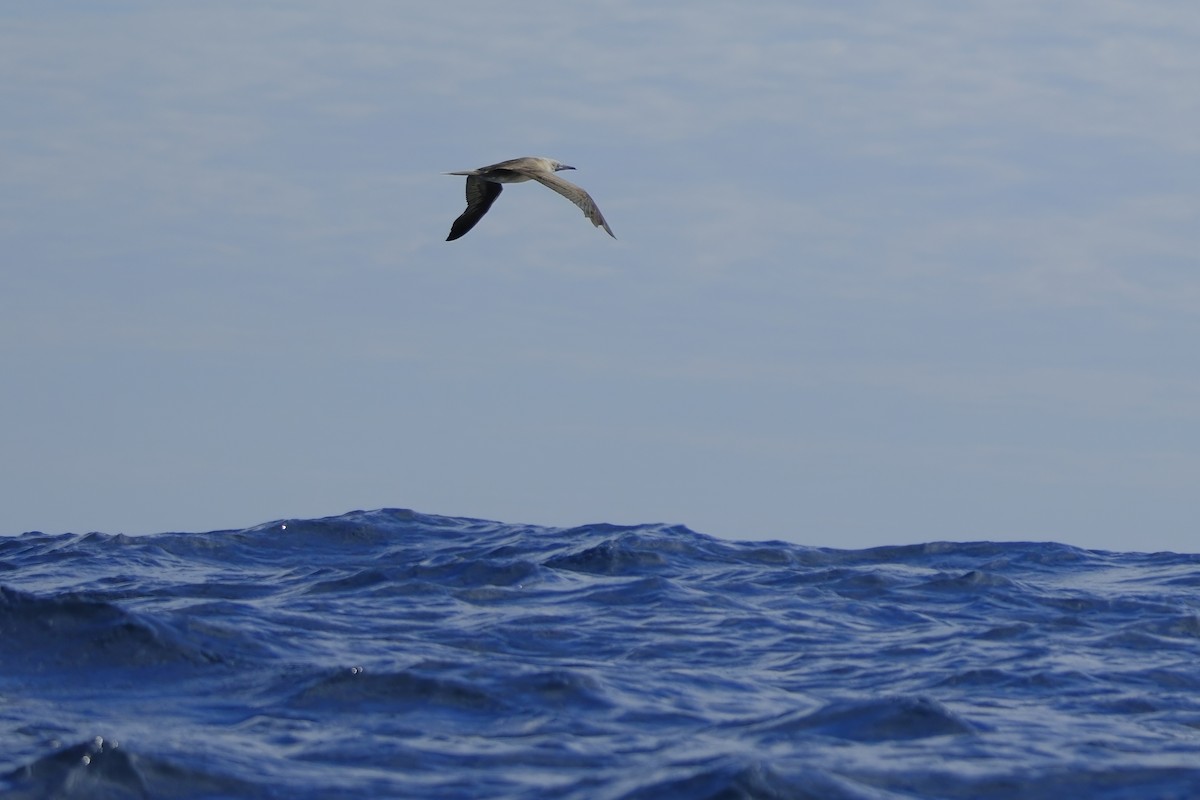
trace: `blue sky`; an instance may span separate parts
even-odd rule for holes
[[[209,530],[386,506],[545,525],[674,522],[717,536],[854,548],[935,540],[1050,540],[1100,549],[1200,551],[1200,94],[1200,10],[1187,0],[1026,2],[634,3],[157,2],[7,3],[0,11],[0,364],[0,532]],[[468,237],[443,241],[463,205],[462,180],[440,174],[525,154],[570,162],[620,238],[613,241],[561,198],[533,184],[512,187]]]

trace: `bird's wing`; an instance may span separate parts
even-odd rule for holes
[[[471,230],[481,218],[485,215],[502,191],[502,185],[473,176],[467,176],[465,189],[467,208],[453,223],[447,241],[458,239]]]
[[[565,197],[578,206],[587,218],[596,226],[602,226],[609,235],[616,238],[591,196],[582,188],[560,177],[556,173],[541,170],[527,172],[530,177]]]
[[[484,173],[494,170],[509,170],[524,171],[530,169],[536,169],[541,167],[540,162],[543,160],[535,157],[519,157],[478,168],[477,172]]]

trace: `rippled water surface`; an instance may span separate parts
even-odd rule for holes
[[[0,792],[6,798],[324,798],[328,797],[649,799],[686,798],[1200,798],[1200,555],[1099,553],[1053,544],[942,543],[848,551],[717,540],[677,526],[539,528],[387,510],[267,524],[246,530],[145,536],[28,534],[0,541]]]

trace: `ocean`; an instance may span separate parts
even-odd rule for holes
[[[1200,555],[1097,552],[1051,543],[934,543],[855,550],[715,539],[680,526],[596,524],[564,530],[382,509],[313,520],[280,520],[243,530],[145,535],[32,533],[0,539],[0,792],[2,798],[560,798],[573,800],[1009,798],[1061,800],[1200,798]]]

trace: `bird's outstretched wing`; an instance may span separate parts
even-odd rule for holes
[[[595,226],[602,227],[611,237],[616,238],[591,196],[582,188],[560,177],[556,173],[542,170],[531,170],[526,173],[533,179],[544,185],[570,200],[582,210],[586,218],[590,220]]]
[[[446,241],[451,241],[461,237],[471,230],[490,208],[502,191],[502,185],[473,176],[467,176],[465,189],[467,208],[453,223]]]

